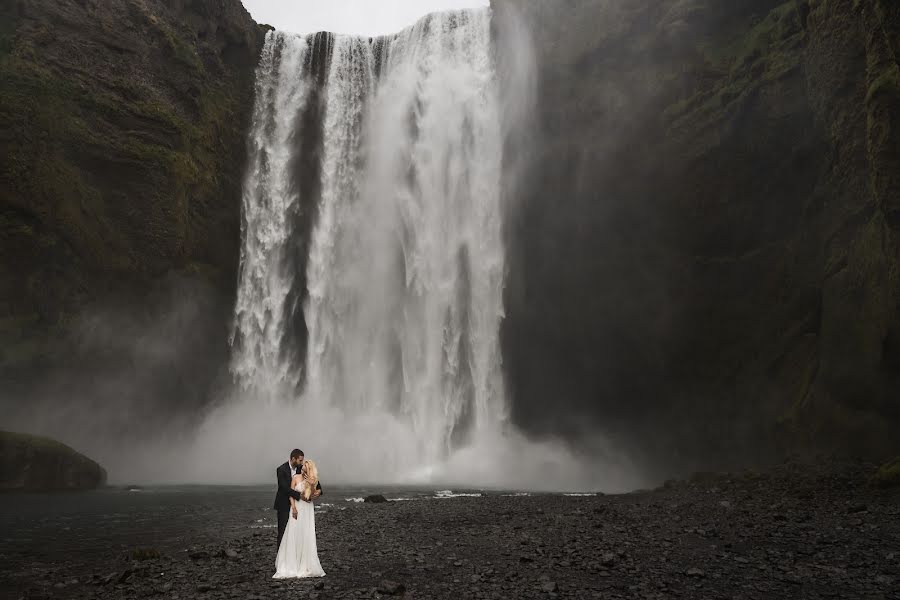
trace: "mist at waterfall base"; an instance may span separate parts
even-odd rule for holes
[[[617,491],[637,486],[637,472],[597,440],[591,452],[579,457],[561,441],[530,442],[510,424],[499,343],[505,262],[503,242],[503,154],[505,130],[522,127],[526,109],[509,107],[511,97],[527,103],[532,82],[526,75],[503,85],[523,88],[501,93],[492,50],[490,9],[436,13],[394,36],[373,39],[321,34],[307,36],[270,32],[260,61],[243,210],[243,244],[231,367],[238,390],[208,417],[175,461],[156,456],[164,477],[197,482],[264,481],[292,447],[302,447],[331,483],[450,485],[504,489]]]
[[[325,486],[403,486],[440,488],[562,492],[597,491],[612,493],[632,490],[647,484],[630,463],[598,439],[590,451],[575,453],[562,442],[553,441],[537,442],[527,439],[513,429],[480,438],[432,463],[420,460],[418,445],[404,422],[385,416],[351,416],[337,410],[320,412],[305,410],[296,404],[271,405],[259,409],[249,397],[211,416],[186,446],[177,445],[142,453],[137,460],[129,460],[129,464],[146,482],[220,484],[273,484],[275,467],[286,461],[288,452],[296,446],[317,462]]]

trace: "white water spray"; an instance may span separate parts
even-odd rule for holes
[[[558,444],[527,442],[508,423],[499,338],[503,310],[504,256],[501,197],[503,126],[514,110],[503,115],[491,47],[491,11],[487,9],[433,14],[396,36],[371,39],[321,34],[306,37],[270,31],[257,73],[257,90],[243,209],[243,243],[231,366],[241,392],[205,422],[185,469],[190,480],[263,478],[253,474],[297,445],[317,459],[329,482],[442,484],[527,489],[620,489],[630,485],[621,474],[597,473],[593,465],[575,459]],[[224,440],[239,460],[208,464],[211,449]]]
[[[338,417],[345,435],[378,433],[374,456],[390,459],[391,470],[398,475],[440,463],[454,449],[484,435],[499,436],[506,414],[499,345],[504,262],[500,197],[501,139],[497,84],[490,51],[490,11],[436,13],[396,36],[376,40],[336,35],[327,40],[319,198],[304,198],[290,181],[297,123],[314,86],[313,38],[270,32],[258,72],[257,99],[251,136],[251,162],[245,187],[242,267],[236,316],[233,370],[243,389],[271,402],[296,401],[312,430]],[[295,274],[286,270],[293,232],[289,222],[298,205],[317,208],[306,271],[308,294],[303,313],[308,332],[305,366],[284,349],[293,324],[284,316]]]
[[[235,332],[241,334],[242,344],[233,356],[232,370],[237,380],[247,389],[268,382],[297,382],[289,361],[283,360],[280,345],[285,329],[285,304],[293,274],[284,270],[289,232],[289,216],[298,199],[292,189],[288,168],[291,158],[291,141],[295,132],[297,119],[308,98],[310,83],[302,74],[307,55],[307,45],[305,39],[284,40],[270,34],[262,53],[256,81],[256,99],[249,142],[249,158],[243,198],[241,270],[236,309]]]

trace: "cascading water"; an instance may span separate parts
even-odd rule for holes
[[[371,39],[323,34],[300,36],[270,31],[260,62],[243,209],[243,246],[233,345],[233,371],[245,394],[270,404],[298,407],[282,411],[286,419],[294,416],[315,443],[328,446],[343,464],[331,466],[356,479],[375,465],[389,464],[393,477],[424,471],[444,460],[451,451],[486,436],[498,436],[506,419],[499,339],[504,268],[500,192],[502,146],[497,84],[490,48],[490,10],[434,13],[396,36]]]

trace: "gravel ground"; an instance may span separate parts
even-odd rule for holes
[[[0,573],[4,598],[74,598],[267,599],[404,597],[409,598],[616,598],[779,599],[835,598],[900,600],[900,490],[881,490],[866,484],[873,467],[856,463],[817,467],[785,465],[764,473],[704,474],[654,490],[614,496],[496,495],[354,505],[328,509],[316,515],[320,558],[328,576],[319,580],[274,581],[275,530],[249,528],[191,548],[155,549],[139,560],[125,553],[82,559],[77,555],[50,562],[37,554],[19,555],[7,548]]]

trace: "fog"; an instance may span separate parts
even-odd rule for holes
[[[211,414],[201,427],[178,440],[178,436],[137,445],[118,458],[107,457],[113,482],[122,483],[272,484],[275,468],[286,460],[291,448],[298,447],[317,462],[324,485],[402,485],[517,490],[621,492],[646,485],[634,465],[599,442],[590,454],[576,454],[560,442],[535,443],[511,429],[503,434],[479,440],[434,464],[420,465],[414,440],[408,434],[408,424],[388,418],[356,418],[339,410],[311,411],[295,404],[267,405],[244,397]]]
[[[409,435],[408,423],[385,415],[356,417],[339,409],[305,408],[300,402],[269,403],[265,399],[235,395],[210,411],[200,424],[174,411],[166,421],[141,428],[137,410],[111,402],[101,409],[86,410],[76,407],[82,399],[70,398],[71,403],[15,417],[5,424],[24,431],[52,436],[98,461],[108,471],[110,485],[192,484],[241,485],[273,484],[274,469],[287,459],[290,450],[297,446],[318,463],[324,485],[399,485],[533,491],[581,491],[624,492],[649,484],[639,467],[599,436],[576,449],[559,440],[535,441],[524,437],[513,425],[496,434],[477,439],[439,461],[423,465],[416,439]],[[135,393],[128,384],[118,383],[118,391],[124,399]],[[101,389],[110,390],[108,381]]]

